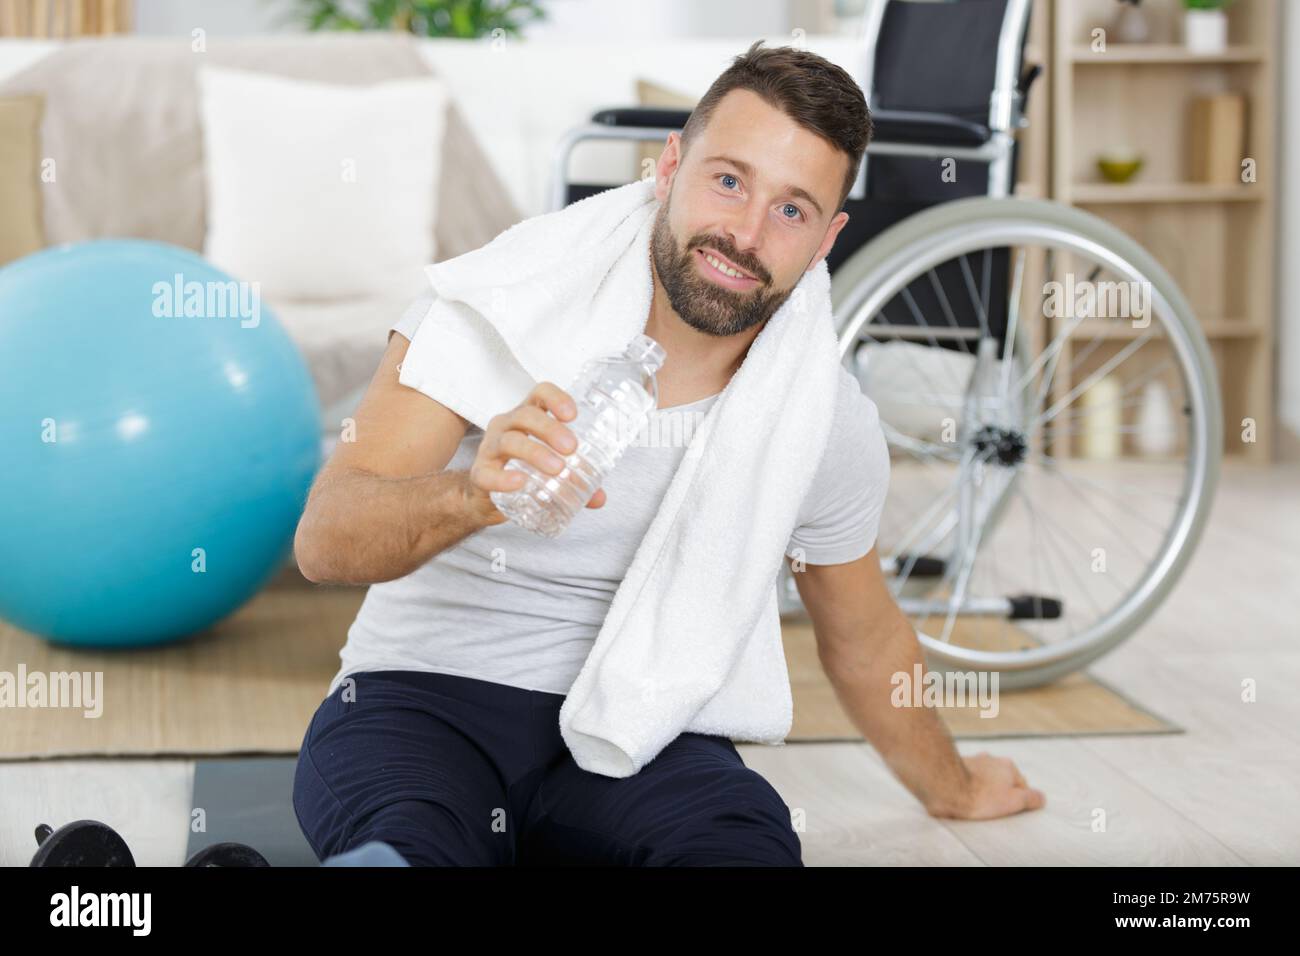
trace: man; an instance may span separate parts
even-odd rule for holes
[[[573,448],[574,399],[552,382],[540,382],[521,405],[492,419],[484,430],[398,380],[398,365],[433,299],[425,296],[404,315],[356,416],[356,442],[341,443],[313,486],[294,546],[304,576],[321,583],[372,584],[341,654],[343,664],[305,736],[295,782],[294,807],[309,842],[321,857],[381,842],[413,864],[614,863],[640,865],[802,865],[788,807],[768,782],[744,765],[730,739],[684,732],[630,778],[611,778],[578,768],[559,735],[558,712],[685,448],[633,446],[563,537],[543,539],[505,521],[489,494],[518,488],[520,476],[502,466],[516,457],[554,475]],[[656,211],[650,249],[653,296],[644,331],[667,350],[655,415],[703,414],[739,368],[749,347],[804,274],[826,256],[848,217],[841,209],[870,136],[870,118],[861,90],[849,74],[812,53],[755,44],[715,81],[680,134],[670,134],[656,169]],[[921,661],[919,643],[884,583],[874,543],[888,480],[888,455],[875,407],[842,368],[830,440],[787,550],[806,559],[797,585],[813,620],[821,662],[854,723],[933,816],[991,818],[1043,805],[1011,762],[984,754],[963,760],[932,710],[891,706],[891,677]]]

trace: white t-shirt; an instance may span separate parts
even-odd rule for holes
[[[392,669],[455,674],[540,691],[565,695],[583,665],[618,588],[677,468],[695,427],[716,399],[715,395],[690,404],[658,409],[603,483],[607,500],[600,509],[582,509],[559,538],[544,538],[508,522],[485,528],[438,554],[404,577],[370,586],[340,654],[342,666],[330,685],[330,694],[349,673]],[[811,564],[838,564],[858,559],[873,548],[889,478],[888,450],[874,402],[863,393],[853,375],[842,366],[830,440],[785,553]],[[471,424],[446,469],[467,470],[474,460],[483,431]],[[411,339],[432,303],[431,291],[414,302],[392,328]],[[720,592],[725,590],[725,572],[720,571]]]

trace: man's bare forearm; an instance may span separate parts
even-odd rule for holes
[[[892,701],[894,674],[905,673],[910,680],[918,663],[924,666],[922,650],[911,625],[900,613],[879,637],[861,633],[853,640],[833,642],[842,649],[822,657],[823,666],[841,703],[857,729],[875,747],[897,777],[933,815],[949,815],[960,810],[969,794],[970,775],[935,709],[928,707],[898,707]]]
[[[466,505],[467,472],[445,471],[415,477],[391,478],[346,468],[323,476],[313,487],[295,538],[295,554],[303,574],[315,583],[365,585],[401,578],[427,562],[430,558],[486,526],[484,519]]]

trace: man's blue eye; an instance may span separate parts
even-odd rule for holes
[[[793,210],[792,214],[787,213],[787,218],[794,218],[803,216],[799,207],[787,202],[783,208],[788,211]],[[719,174],[719,178],[726,187],[730,189],[730,184],[737,182],[735,177],[731,174]]]

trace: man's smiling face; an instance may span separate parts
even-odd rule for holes
[[[654,267],[674,311],[691,327],[719,337],[740,333],[770,318],[785,301],[804,273],[827,254],[848,214],[835,213],[849,157],[750,90],[737,89],[726,94],[682,158],[679,135],[673,132],[659,162],[658,207],[651,244]]]

